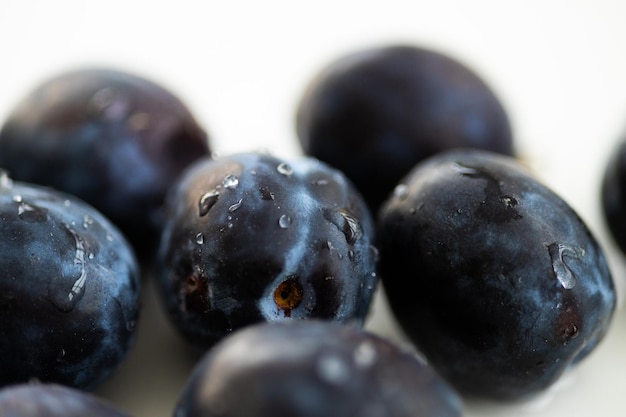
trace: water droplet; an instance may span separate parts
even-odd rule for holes
[[[19,203],[23,202],[22,201],[22,196],[20,195],[14,195],[12,198],[13,201]]]
[[[69,200],[65,200],[64,202],[64,206],[66,207],[70,207],[71,205],[71,201]]]
[[[343,254],[340,253],[330,240],[329,239],[326,243],[326,245],[332,257],[333,253],[336,253],[339,260],[342,260],[343,258]]]
[[[350,366],[341,358],[334,355],[323,355],[318,359],[316,368],[319,375],[328,382],[335,384],[342,384],[346,382],[350,379]]]
[[[580,259],[584,254],[584,250],[580,248],[574,248],[569,246],[556,243],[548,245],[548,250],[551,258],[552,268],[557,279],[563,288],[568,289],[574,288],[576,284],[576,279],[573,273],[565,261],[565,257],[570,257],[576,259]]]
[[[357,258],[357,256],[355,252],[356,251],[350,250],[348,252],[348,257],[353,263]]]
[[[481,171],[473,167],[466,166],[458,163],[454,163],[454,169],[456,169],[461,175],[470,176],[482,176]]]
[[[364,235],[360,224],[357,218],[348,211],[344,209],[340,209],[338,210],[327,210],[324,214],[325,218],[338,228],[344,235],[348,244],[352,245]]]
[[[94,253],[89,253],[88,258],[89,259],[91,260],[94,259],[95,256]]]
[[[323,186],[328,185],[329,181],[326,179],[318,179],[316,180],[312,181],[313,185],[319,186]]]
[[[205,216],[209,211],[216,203],[218,199],[220,194],[218,190],[214,190],[206,193],[202,195],[199,201],[199,213],[200,217]]]
[[[31,212],[35,211],[35,208],[28,204],[23,202],[21,202],[18,207],[18,216],[22,216],[25,213]]]
[[[0,169],[0,189],[8,189],[12,188],[13,183],[7,172],[7,171]]]
[[[89,226],[93,224],[94,220],[90,216],[86,215],[85,215],[83,219],[83,225],[82,223],[83,228],[87,229]]]
[[[63,361],[66,354],[66,353],[65,349],[61,348],[57,355],[56,360],[57,362],[61,362]]]
[[[407,185],[403,184],[399,184],[394,188],[393,192],[393,196],[398,199],[403,200],[407,198],[408,197],[409,189]]]
[[[77,275],[73,281],[71,287],[67,293],[58,293],[60,287],[58,283],[48,289],[48,292],[51,297],[50,301],[61,311],[66,312],[73,310],[76,305],[82,297],[84,295],[87,277],[85,246],[83,241],[70,226],[65,225],[65,228],[74,239],[75,243],[75,248],[73,264],[76,268]],[[63,279],[69,278],[73,275],[68,276],[64,276]]]
[[[200,245],[202,245],[204,242],[204,237],[202,233],[197,233],[195,237],[196,243]]]
[[[412,215],[416,214],[417,210],[415,207],[411,207],[410,209],[409,207],[409,214]]]
[[[284,229],[285,229],[289,228],[292,222],[292,221],[291,217],[285,214],[284,214],[282,215],[281,215],[278,221],[279,226]]]
[[[277,171],[281,174],[285,176],[291,176],[293,173],[293,169],[288,164],[284,163],[280,163],[277,167]]]
[[[239,180],[237,176],[231,174],[227,174],[222,181],[222,186],[227,189],[232,189],[236,188],[239,184]]]
[[[362,367],[368,367],[374,364],[377,358],[377,352],[375,346],[370,342],[364,341],[357,347],[353,354],[354,360],[357,366]]]
[[[108,233],[106,235],[106,240],[110,242],[112,242],[114,239],[112,235]]]
[[[242,205],[242,199],[240,199],[234,204],[230,206],[229,205],[228,212],[232,213],[239,209]]]

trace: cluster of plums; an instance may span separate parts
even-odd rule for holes
[[[414,46],[393,45],[354,52],[328,64],[309,84],[296,111],[296,130],[304,155],[289,160],[254,151],[214,157],[208,133],[174,94],[152,81],[119,70],[86,68],[58,75],[37,86],[9,115],[0,131],[0,350],[0,415],[13,417],[60,416],[124,417],[124,413],[88,392],[113,374],[132,348],[140,321],[142,283],[155,279],[164,309],[182,338],[205,353],[186,383],[172,416],[461,416],[463,395],[508,401],[539,394],[595,349],[609,329],[616,306],[616,290],[601,247],[574,210],[518,160],[508,116],[491,88],[469,68],[442,53]],[[619,246],[626,251],[626,148],[623,144],[607,168],[602,193],[607,220]],[[416,350],[411,352],[363,328],[375,293],[382,286],[392,313]]]

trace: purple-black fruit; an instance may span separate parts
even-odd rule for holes
[[[619,142],[615,144],[613,151],[608,160],[605,167],[602,179],[601,188],[601,204],[604,221],[613,240],[622,253],[626,253],[626,138],[622,138]]]
[[[118,226],[133,245],[138,256],[143,260],[153,256],[161,224],[161,205],[167,190],[183,169],[193,161],[210,153],[207,135],[181,100],[160,85],[139,76],[122,71],[100,68],[88,68],[63,73],[44,81],[26,96],[8,117],[0,131],[0,167],[5,168],[15,180],[50,186],[77,196],[92,205]]]
[[[587,227],[571,207],[512,158],[480,150],[457,150],[440,153],[420,163],[397,186],[392,196],[382,207],[378,220],[378,238],[381,278],[392,310],[402,328],[434,367],[459,390],[470,395],[501,399],[516,399],[538,393],[552,384],[569,368],[591,352],[608,331],[616,306],[616,291],[604,254]]]
[[[458,147],[473,147],[513,155],[513,140],[509,120],[501,102],[494,92],[473,70],[451,57],[436,51],[408,45],[392,45],[361,50],[340,57],[323,68],[309,84],[302,97],[297,109],[296,124],[297,133],[304,152],[330,164],[343,172],[356,184],[374,214],[397,183],[416,163],[440,151]]]
[[[289,319],[319,318],[361,325],[366,317],[377,282],[375,271],[377,253],[373,245],[373,220],[361,197],[349,181],[338,171],[312,158],[303,158],[290,161],[259,153],[243,153],[220,158],[200,160],[188,169],[167,199],[167,216],[159,258],[159,281],[164,303],[176,326],[187,339],[200,346],[210,346],[232,331],[256,322]]]
[[[7,387],[0,390],[0,416],[5,417],[131,417],[123,412],[107,401],[89,393],[58,384],[48,384],[34,383],[32,384],[20,384]]]
[[[5,175],[0,175],[0,310],[0,386],[35,380],[58,383],[78,388],[91,389],[107,378],[125,359],[136,337],[136,328],[140,307],[140,289],[138,265],[131,247],[118,230],[96,210],[74,197],[51,189],[20,182],[13,182]]]
[[[352,417],[357,416],[396,417],[461,417],[462,403],[460,397],[445,381],[413,354],[403,350],[389,341],[367,331],[326,321],[310,320],[264,323],[239,330],[223,340],[211,350],[195,368],[182,392],[175,411],[176,417]]]

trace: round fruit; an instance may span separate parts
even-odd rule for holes
[[[440,151],[456,147],[474,147],[512,155],[514,151],[509,119],[500,101],[489,86],[472,70],[460,62],[439,52],[408,45],[393,45],[362,50],[340,57],[328,65],[310,82],[297,108],[296,123],[298,137],[305,153],[318,158],[343,171],[356,184],[374,214],[396,184],[417,162]]]
[[[553,383],[571,366],[591,352],[607,332],[616,306],[616,291],[603,252],[580,217],[561,199],[512,158],[485,151],[473,150],[455,150],[441,153],[422,162],[401,181],[393,195],[382,207],[378,221],[381,278],[395,316],[402,327],[435,368],[463,393],[501,399],[521,398],[539,392]]]
[[[602,212],[609,232],[614,241],[622,252],[626,254],[626,138],[617,143],[606,165],[602,180],[601,195]]]
[[[56,384],[21,384],[8,387],[0,390],[0,415],[4,417],[125,417],[130,417],[105,400],[83,391]]]
[[[387,340],[362,330],[325,321],[310,320],[302,322],[278,322],[258,324],[236,332],[214,347],[196,367],[184,388],[175,412],[176,417],[329,417],[377,416],[394,417],[461,417],[462,401],[448,384],[413,354],[404,351]]]
[[[34,380],[59,383],[77,388],[92,388],[107,378],[125,358],[136,336],[136,327],[140,306],[140,294],[138,265],[130,246],[117,229],[97,211],[74,197],[46,188],[17,182],[13,183],[5,176],[0,176],[0,296],[0,386]]]
[[[361,325],[366,317],[376,285],[375,265],[377,252],[372,245],[374,227],[372,218],[360,196],[341,173],[314,159],[306,158],[288,161],[264,154],[245,153],[200,161],[189,168],[167,199],[167,216],[159,259],[160,286],[165,305],[176,325],[189,340],[200,346],[210,346],[233,330],[256,322],[289,319],[320,318]]]
[[[161,205],[167,190],[183,169],[193,161],[209,153],[207,136],[181,101],[170,92],[153,82],[132,74],[111,69],[89,68],[64,73],[45,81],[24,98],[9,116],[0,131],[0,165],[16,180],[51,186],[77,196],[92,205],[119,227],[133,245],[138,256],[143,259],[153,255],[161,223]]]

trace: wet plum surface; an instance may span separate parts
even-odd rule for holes
[[[350,416],[405,417],[461,417],[462,402],[456,392],[430,368],[413,355],[384,339],[366,331],[332,322],[310,320],[305,322],[277,322],[257,324],[233,334],[214,347],[196,367],[183,390],[175,412],[176,417],[220,416],[225,417],[346,417]]]
[[[118,230],[96,210],[74,197],[51,189],[13,181],[1,175],[0,189],[0,320],[0,386],[33,380],[59,383],[74,387],[91,389],[106,379],[125,359],[135,339],[140,306],[138,264],[130,246]]]
[[[375,273],[377,252],[373,245],[373,220],[361,197],[349,181],[338,171],[312,158],[302,158],[289,161],[261,153],[244,153],[199,161],[189,169],[167,199],[167,220],[164,230],[158,265],[159,282],[165,306],[178,329],[195,344],[209,346],[232,331],[255,322],[288,319],[320,318],[363,325],[378,281]]]
[[[603,252],[584,223],[568,205],[513,159],[485,151],[446,151],[423,162],[401,181],[381,211],[378,224],[381,278],[393,311],[401,326],[433,365],[458,388],[467,394],[500,399],[521,398],[540,392],[558,379],[564,371],[591,352],[607,332],[616,306],[616,292]]]
[[[477,73],[461,62],[443,53],[415,46],[393,45],[366,49],[342,56],[327,65],[310,81],[299,102],[296,115],[296,126],[299,140],[305,153],[318,158],[341,170],[356,184],[374,213],[400,179],[419,161],[442,150],[459,147],[474,147],[510,155],[514,153],[513,139],[509,118],[499,98]]]
[[[85,68],[63,73],[47,79],[29,93],[8,116],[0,131],[0,167],[5,168],[14,179],[53,187],[77,196],[97,208],[119,227],[134,246],[138,256],[144,260],[153,256],[161,224],[161,206],[166,191],[184,168],[193,161],[209,153],[208,136],[182,101],[162,86],[140,76],[119,70],[104,68]]]

